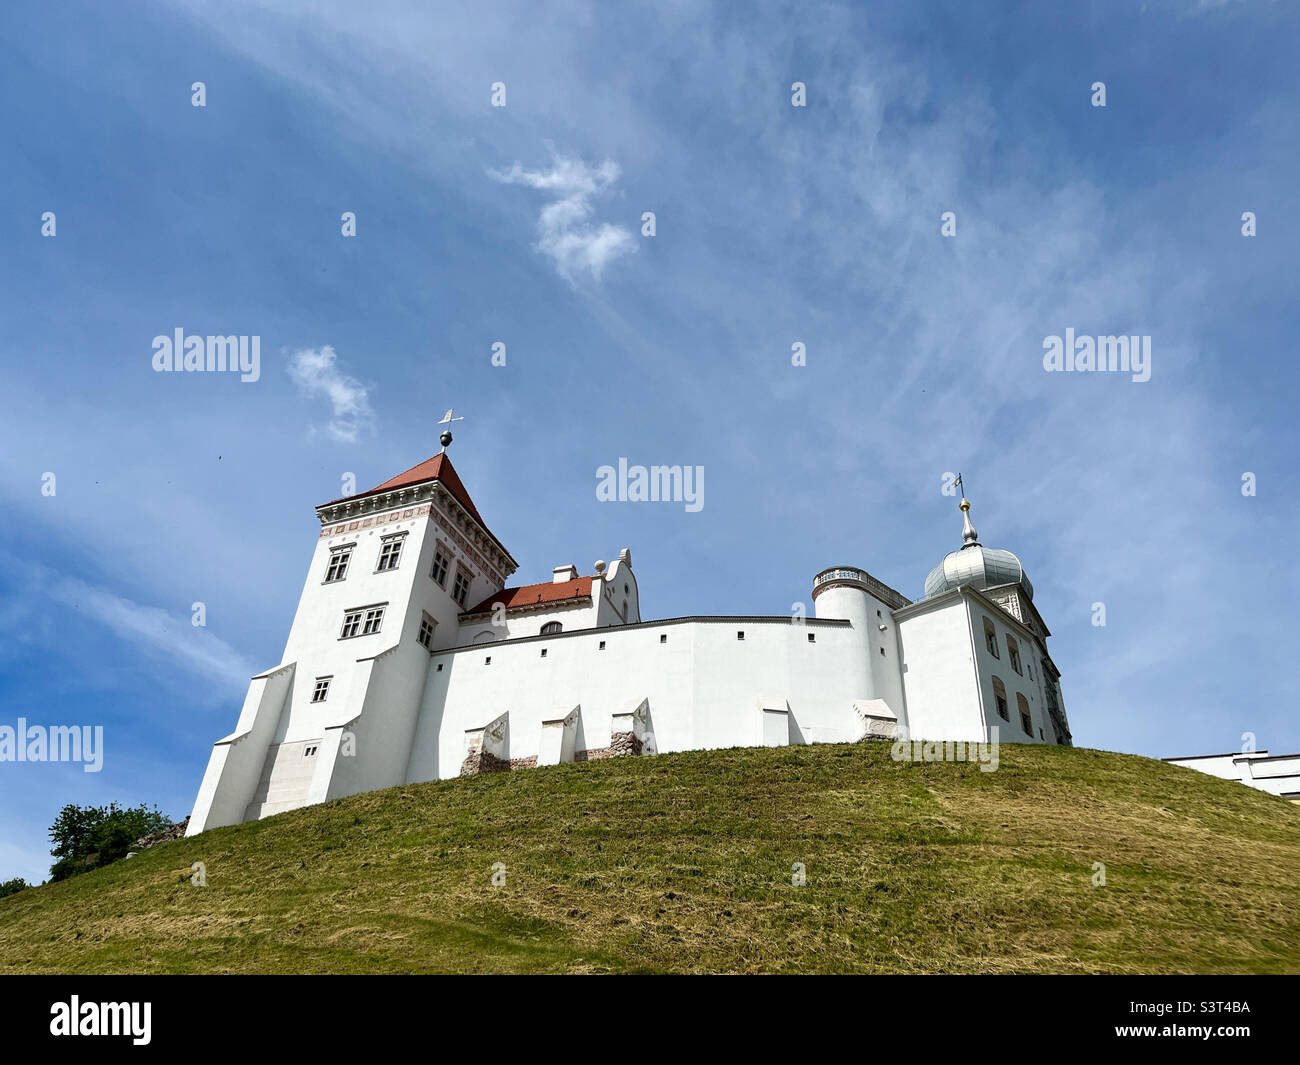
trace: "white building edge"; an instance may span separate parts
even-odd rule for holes
[[[1300,804],[1300,754],[1272,755],[1266,750],[1199,756],[1164,758],[1163,761],[1198,771],[1224,779],[1233,780]]]
[[[1014,554],[980,546],[963,497],[963,544],[929,574],[923,599],[914,603],[856,566],[828,567],[813,578],[814,618],[703,616],[643,621],[630,551],[585,577],[573,566],[557,566],[549,583],[505,587],[518,564],[485,524],[446,455],[451,433],[443,433],[443,452],[369,491],[318,506],[321,530],[281,663],[252,679],[234,732],[215,743],[189,823],[187,835],[365,791],[473,773],[614,756],[728,747],[853,741],[868,738],[1071,744],[1057,669],[1045,645],[1049,631],[1032,603],[1033,588]]]

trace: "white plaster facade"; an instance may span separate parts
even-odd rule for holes
[[[1200,756],[1168,758],[1164,761],[1221,778],[1236,781],[1300,804],[1300,754],[1272,755],[1266,750],[1259,751]]]
[[[1055,667],[1044,645],[1049,632],[1032,604],[1032,588],[1008,552],[961,556],[958,570],[1020,574],[1011,584],[978,579],[948,588],[938,567],[927,583],[931,595],[916,604],[857,567],[831,567],[814,578],[814,618],[709,616],[643,621],[630,550],[585,577],[573,565],[556,566],[550,582],[506,588],[518,564],[487,528],[444,453],[363,494],[317,507],[321,530],[281,663],[252,680],[234,732],[216,742],[188,826],[189,834],[363,791],[477,771],[678,750],[901,738],[1069,744],[1070,737]],[[982,550],[967,519],[967,548]]]

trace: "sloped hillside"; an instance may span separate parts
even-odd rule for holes
[[[685,753],[553,767],[389,789],[169,843],[102,870],[0,900],[0,972],[749,972],[1300,972],[1300,808],[1245,787],[1142,758],[1089,750],[1004,746],[996,773],[963,764],[895,763],[883,743]],[[206,866],[206,887],[190,883],[195,861]],[[1095,862],[1105,863],[1105,886],[1093,886]],[[794,863],[802,863],[807,882],[796,887]]]

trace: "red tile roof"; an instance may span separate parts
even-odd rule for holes
[[[373,489],[347,497],[330,501],[327,505],[363,498],[384,492],[436,480],[442,483],[480,525],[487,528],[446,453],[440,453],[382,483]]]
[[[591,597],[593,577],[587,576],[558,583],[548,582],[503,589],[468,610],[464,614],[473,614],[491,611],[496,603],[503,603],[507,611],[540,604],[557,603]]]

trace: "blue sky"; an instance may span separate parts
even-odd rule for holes
[[[789,613],[823,566],[856,563],[911,597],[960,535],[960,513],[939,490],[946,471],[964,472],[983,543],[1016,551],[1034,583],[1078,744],[1159,756],[1236,750],[1246,730],[1274,752],[1300,750],[1295,660],[1300,522],[1295,476],[1300,24],[1286,3],[1169,3],[666,5],[169,2],[148,7],[18,1],[0,25],[0,486],[11,529],[0,551],[0,723],[103,724],[105,768],[0,763],[0,876],[45,877],[48,826],[63,803],[149,802],[178,818],[189,812],[212,742],[233,728],[248,676],[279,661],[318,527],[312,506],[339,496],[347,472],[363,490],[435,453],[442,411],[463,413],[452,456],[480,511],[520,562],[523,582],[632,548],[646,615]],[[261,336],[261,379],[152,372],[153,337],[186,332]],[[1151,335],[1152,379],[1044,372],[1042,339],[1065,333]],[[705,466],[705,508],[596,501],[596,468],[619,461]],[[357,237],[340,235],[341,212],[356,212]],[[940,235],[942,212],[956,212],[957,236]],[[1242,237],[1242,212],[1256,212],[1258,235]],[[790,105],[794,81],[807,84],[807,107]],[[191,603],[205,603],[207,627],[190,625]],[[1093,82],[1106,82],[1107,107],[1091,106]],[[491,107],[491,83],[506,84],[506,107]],[[190,106],[193,82],[205,82],[206,108]],[[642,212],[656,213],[656,236],[641,236]],[[807,366],[791,366],[793,343],[806,344]]]

